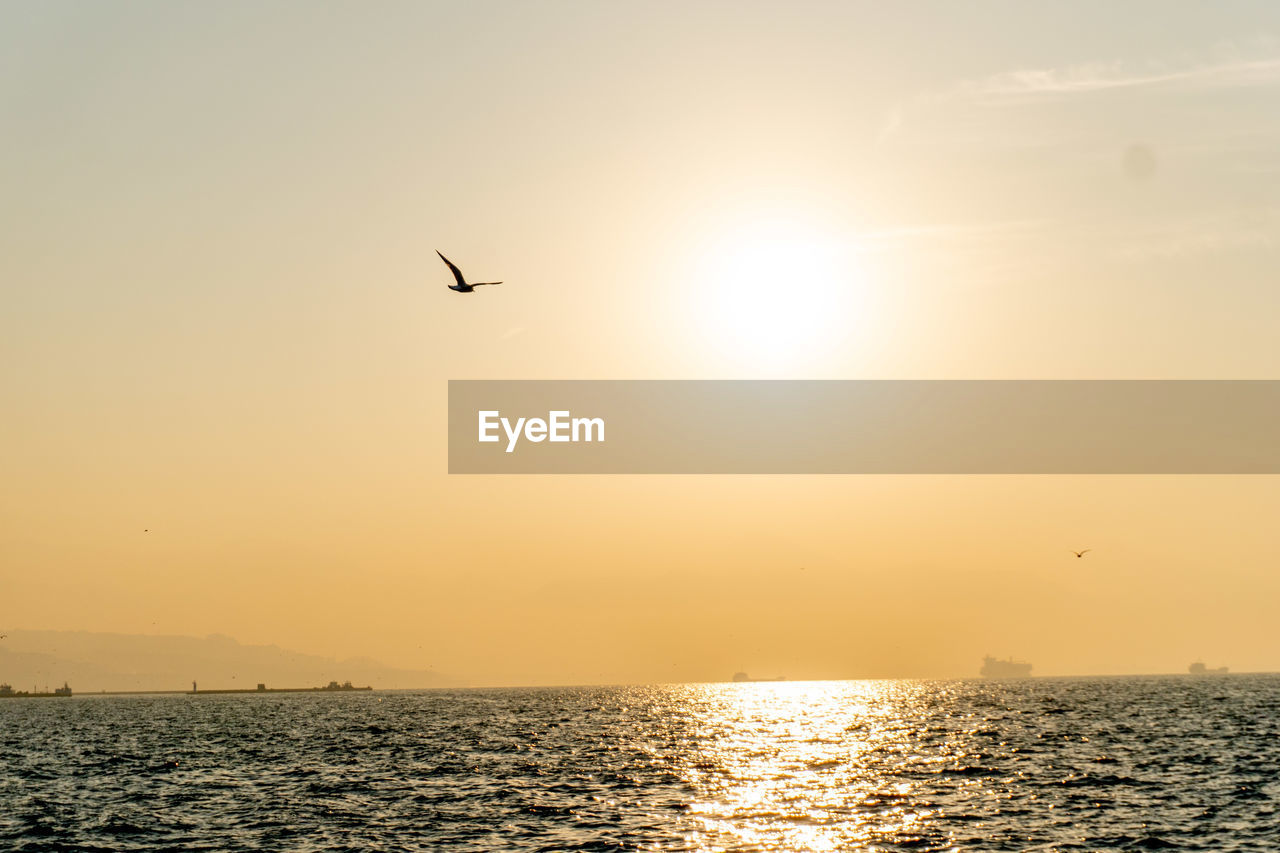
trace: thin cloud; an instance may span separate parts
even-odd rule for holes
[[[1154,88],[1201,90],[1280,85],[1280,56],[1262,58],[1225,60],[1179,68],[1148,66],[1141,68],[1122,62],[1092,63],[1055,69],[1024,69],[1000,73],[982,79],[961,83],[954,92],[959,96],[985,100],[1001,101],[1070,96],[1129,89]]]
[[[1186,94],[1231,89],[1280,87],[1280,40],[1263,36],[1242,43],[1224,42],[1196,57],[1164,61],[1136,62],[1123,60],[1099,61],[1052,68],[1007,70],[980,78],[963,80],[939,90],[920,93],[897,104],[885,117],[873,138],[874,147],[884,147],[911,133],[917,121],[951,115],[949,108],[968,105],[1009,106],[1124,92],[1162,92]]]
[[[1196,255],[1226,253],[1273,248],[1280,244],[1280,216],[1270,209],[1261,209],[1245,215],[1233,211],[1214,215],[1203,215],[1150,227],[1130,229],[1117,240],[1116,256],[1126,259],[1150,259],[1186,257]]]
[[[878,147],[890,142],[902,127],[904,119],[902,107],[895,107],[883,120],[874,139],[874,145]]]
[[[1055,225],[1054,221],[1047,219],[1027,219],[965,223],[938,223],[905,225],[865,231],[858,235],[859,242],[865,249],[894,248],[903,244],[925,240],[944,241],[973,241],[1005,238],[1011,235],[1038,232]]]

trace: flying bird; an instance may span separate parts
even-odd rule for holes
[[[1093,549],[1086,549],[1079,551],[1071,551],[1077,558],[1082,558],[1086,552],[1087,553]]]
[[[441,253],[437,249],[437,253],[452,272],[456,280],[456,285],[448,285],[449,289],[462,293],[468,293],[473,292],[474,288],[480,286],[501,284],[503,282],[483,282],[471,284],[467,283],[461,271]]]

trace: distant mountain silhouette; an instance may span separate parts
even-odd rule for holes
[[[340,660],[269,646],[244,645],[222,634],[202,638],[172,635],[157,636],[67,631],[32,631],[11,629],[0,647],[0,680],[20,689],[69,683],[77,694],[102,691],[151,690],[189,690],[193,678],[205,689],[253,688],[259,681],[273,687],[303,687],[327,684],[331,679],[384,689],[399,689],[456,686],[458,682],[433,671],[397,669],[365,657]]]

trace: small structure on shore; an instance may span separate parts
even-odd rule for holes
[[[36,692],[33,687],[33,691],[15,691],[10,684],[5,683],[0,684],[0,698],[36,698],[59,697],[68,697],[72,696],[72,690],[66,681],[61,688],[56,688],[51,692]]]

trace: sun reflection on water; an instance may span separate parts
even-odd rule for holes
[[[929,828],[937,809],[925,789],[929,780],[964,756],[958,743],[939,742],[918,728],[927,694],[910,682],[861,682],[764,683],[697,686],[697,753],[687,768],[687,781],[698,794],[689,814],[697,823],[697,844],[710,849],[781,849],[821,851],[874,848],[879,843],[898,845],[915,840],[930,850],[950,849],[949,840]]]

